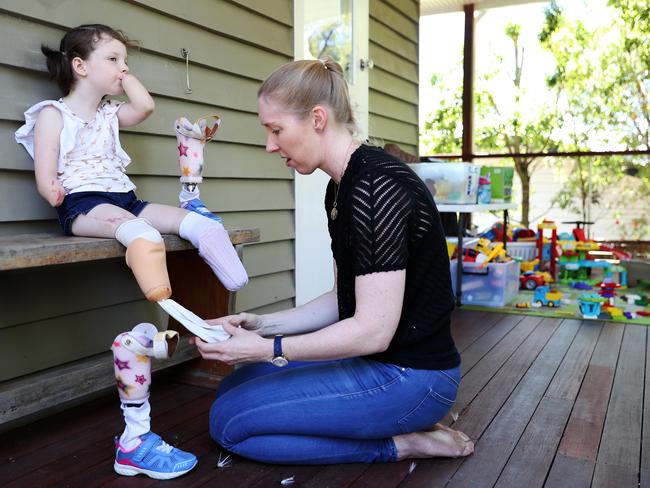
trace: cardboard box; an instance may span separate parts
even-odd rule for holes
[[[422,179],[429,190],[431,192],[436,203],[455,204],[475,204],[477,201],[477,194],[480,170],[480,166],[472,163],[462,162],[445,162],[443,163],[421,163],[411,164],[410,166],[418,176]]]
[[[481,170],[480,175],[490,179],[491,197],[491,201],[495,203],[511,202],[512,198],[512,189],[514,173],[514,167],[481,166]]]

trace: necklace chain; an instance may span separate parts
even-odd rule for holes
[[[346,169],[346,164],[351,156],[351,150],[354,144],[354,139],[348,147],[345,158],[344,162],[344,166],[341,172],[339,182],[336,186],[335,191],[335,196],[332,208],[330,212],[330,217],[332,221],[335,221],[338,215],[337,202],[342,179]]]

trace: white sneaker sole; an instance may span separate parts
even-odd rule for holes
[[[139,474],[143,474],[153,479],[166,480],[175,478],[183,475],[194,469],[198,463],[198,460],[189,469],[182,471],[168,473],[152,471],[139,468],[133,466],[125,465],[115,462],[114,467],[115,472],[124,476],[135,476]]]

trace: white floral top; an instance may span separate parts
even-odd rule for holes
[[[86,123],[76,115],[72,111],[62,100],[46,100],[31,107],[24,113],[26,123],[15,132],[16,141],[24,146],[32,158],[34,157],[33,139],[35,122],[41,110],[47,106],[53,106],[61,112],[63,119],[63,128],[61,132],[57,176],[65,190],[66,194],[85,191],[128,192],[136,188],[126,174],[124,169],[132,161],[121,146],[119,140],[119,126],[117,111],[122,103],[108,100],[101,103],[93,121]]]

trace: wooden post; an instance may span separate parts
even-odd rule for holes
[[[473,161],[473,119],[474,105],[473,100],[474,90],[473,86],[474,74],[474,30],[475,25],[474,16],[475,7],[473,3],[463,6],[465,17],[463,66],[463,123],[462,146],[462,160],[468,162]]]

